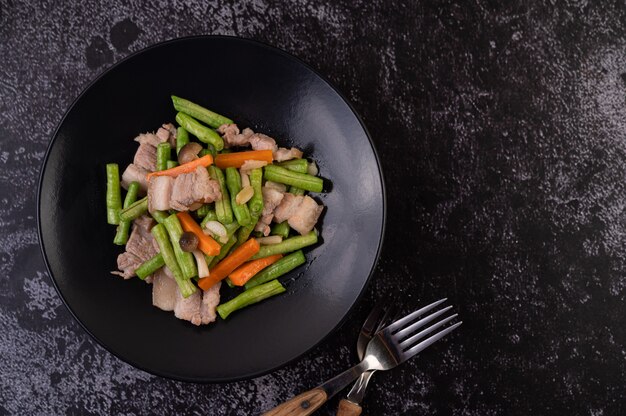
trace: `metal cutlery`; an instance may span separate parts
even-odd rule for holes
[[[267,416],[303,416],[310,415],[329,399],[365,372],[376,370],[389,370],[404,362],[447,335],[460,326],[462,322],[450,325],[430,336],[425,337],[451,321],[458,315],[453,314],[438,321],[416,333],[417,330],[434,321],[450,310],[452,306],[446,307],[430,314],[416,321],[420,317],[443,303],[447,299],[442,299],[413,312],[395,321],[376,333],[366,346],[363,359],[360,363],[321,385],[297,396],[269,411],[263,414]]]

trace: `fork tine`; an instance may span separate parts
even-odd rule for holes
[[[377,303],[371,311],[362,326],[361,332],[367,333],[369,334],[373,334],[376,327],[377,322],[379,321],[380,317],[383,312],[383,307],[382,309],[381,303]]]
[[[392,332],[402,327],[407,323],[411,321],[415,318],[420,316],[424,313],[430,310],[439,305],[447,300],[447,298],[443,298],[407,315],[404,317],[387,326],[384,330],[390,332]]]
[[[425,317],[417,321],[397,332],[394,336],[399,340],[432,321],[452,308],[452,306],[448,306]]]
[[[458,316],[458,314],[454,314],[436,323],[414,335],[403,341],[399,345],[403,348],[407,348],[415,344],[418,340],[422,338],[426,335],[432,332],[436,329],[444,325],[453,319]]]
[[[380,319],[375,331],[376,332],[380,331],[382,329],[391,322],[392,322],[393,316],[397,314],[397,311],[398,307],[394,304],[390,304],[392,305],[387,308],[386,308],[385,312],[382,318]]]
[[[402,353],[402,361],[407,360],[439,340],[453,331],[461,325],[462,321],[448,327],[423,341],[411,348]]]

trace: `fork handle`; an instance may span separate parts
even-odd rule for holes
[[[362,411],[362,407],[358,404],[353,403],[346,399],[342,399],[339,404],[337,411],[336,416],[359,416]]]
[[[269,411],[263,414],[263,416],[306,416],[311,414],[327,401],[328,397],[327,394],[323,389],[318,387],[303,393],[297,396]]]

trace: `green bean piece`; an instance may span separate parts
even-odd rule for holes
[[[300,236],[294,236],[282,241],[281,243],[270,245],[262,245],[258,253],[250,259],[252,260],[261,258],[276,254],[282,254],[292,252],[317,243],[318,239],[317,232],[314,230],[307,234]]]
[[[155,256],[141,264],[135,271],[137,275],[141,280],[145,280],[146,277],[154,273],[159,269],[165,265],[164,259],[161,253],[157,253]]]
[[[169,215],[169,214],[163,211],[155,211],[151,213],[151,216],[159,223],[163,223],[165,220]]]
[[[166,163],[166,168],[169,169],[179,166],[179,163],[176,161],[172,160],[168,160]]]
[[[203,125],[193,118],[186,114],[179,112],[176,116],[176,121],[190,133],[197,137],[201,142],[210,144],[214,146],[216,150],[223,150],[224,145],[222,137],[212,129]]]
[[[249,225],[252,220],[247,204],[236,204],[236,195],[241,191],[241,178],[238,169],[230,167],[226,169],[226,182],[230,196],[232,210],[237,221],[242,226]]]
[[[124,245],[128,242],[129,232],[132,221],[124,221],[120,220],[113,242],[117,245]],[[140,188],[140,184],[134,180],[129,186],[127,193],[124,200],[123,208],[127,208],[135,202]]]
[[[203,218],[213,209],[211,204],[204,204],[197,210],[195,212],[198,218]]]
[[[304,195],[306,191],[304,189],[293,186],[290,186],[288,192],[294,195],[298,196],[302,196]]]
[[[308,159],[293,159],[285,161],[276,163],[276,165],[287,169],[295,172],[304,173],[308,172]]]
[[[306,259],[301,249],[286,256],[262,270],[249,280],[244,286],[246,290],[250,289],[254,287],[275,279],[285,274],[306,262]]]
[[[198,274],[195,260],[192,253],[183,251],[180,246],[179,241],[183,233],[182,227],[178,218],[175,214],[171,214],[163,223],[169,235],[173,247],[174,253],[182,272],[183,278],[189,279]]]
[[[238,223],[236,222],[234,222],[230,224],[223,224],[226,229],[228,238],[230,239],[231,236],[235,235],[235,233],[240,227]]]
[[[280,236],[284,239],[288,238],[290,230],[290,227],[287,221],[288,220],[286,220],[282,222],[277,224],[274,224],[271,229],[271,235],[276,235]]]
[[[205,216],[200,225],[203,230],[209,221],[219,221],[216,213],[214,209],[210,209]]]
[[[187,298],[197,290],[196,286],[188,279],[184,279],[182,272],[175,255],[173,247],[168,236],[167,230],[163,224],[157,224],[152,228],[151,232],[158,244],[160,253],[162,256],[166,266],[172,273],[183,297]]]
[[[248,225],[240,228],[239,229],[237,233],[237,242],[235,246],[235,248],[246,242],[249,238],[250,235],[254,229],[259,218],[255,217],[254,217],[252,222]]]
[[[108,224],[117,225],[120,221],[119,215],[122,208],[121,192],[120,187],[119,169],[118,165],[114,163],[106,164],[106,176],[107,182],[106,197],[107,219]]]
[[[203,157],[210,154],[212,155],[212,153],[207,149],[201,149],[199,153],[198,154],[199,157]]]
[[[274,280],[255,287],[242,293],[229,301],[218,306],[217,311],[222,319],[226,319],[232,312],[261,301],[270,297],[277,295],[286,291],[283,285],[278,280]]]
[[[119,216],[120,220],[124,220],[131,221],[139,217],[144,214],[148,211],[148,200],[147,196],[135,202],[128,207],[119,212]]]
[[[215,201],[215,210],[217,215],[217,219],[223,224],[231,224],[234,220],[230,198],[227,187],[225,178],[222,170],[211,164],[208,169],[210,177],[219,183],[222,199]]]
[[[209,269],[213,268],[220,261],[229,253],[232,247],[233,247],[237,240],[234,236],[231,236],[231,237],[228,242],[221,247],[220,252],[211,262],[209,266]]]
[[[282,167],[273,165],[264,166],[264,179],[271,181],[281,183],[298,187],[311,192],[322,192],[323,186],[323,182],[322,178],[302,173],[292,171]]]
[[[199,120],[204,122],[210,126],[216,128],[224,124],[232,124],[233,120],[216,113],[205,108],[188,100],[172,95],[171,97],[173,102],[174,108],[178,111],[182,112]]]
[[[171,158],[171,145],[167,142],[157,144],[156,161],[156,167],[158,171],[167,170],[167,163]]]
[[[264,206],[262,191],[262,181],[263,173],[261,168],[259,168],[250,170],[250,183],[254,190],[254,194],[248,202],[249,211],[252,216],[260,216],[263,210]]]
[[[176,154],[178,155],[180,151],[181,148],[188,144],[190,140],[188,131],[184,128],[182,127],[178,127],[177,129],[176,144]]]

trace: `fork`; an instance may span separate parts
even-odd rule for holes
[[[374,335],[386,326],[391,323],[393,319],[397,318],[397,311],[398,307],[396,303],[387,303],[384,307],[379,304],[374,307],[366,319],[361,329],[357,342],[357,355],[360,361],[363,359],[367,345]],[[376,370],[372,370],[364,373],[359,377],[346,397],[340,401],[337,412],[337,416],[357,416],[361,413],[362,409],[360,405],[371,377]]]
[[[442,299],[407,315],[395,321],[374,335],[365,350],[365,356],[360,363],[321,385],[297,396],[269,411],[263,414],[267,416],[306,416],[311,414],[329,399],[367,371],[392,369],[412,357],[458,328],[463,322],[456,323],[426,338],[426,336],[454,319],[459,315],[455,314],[442,319],[417,333],[413,334],[418,329],[435,320],[452,308],[452,306],[445,307],[415,322],[413,320],[446,301]]]

